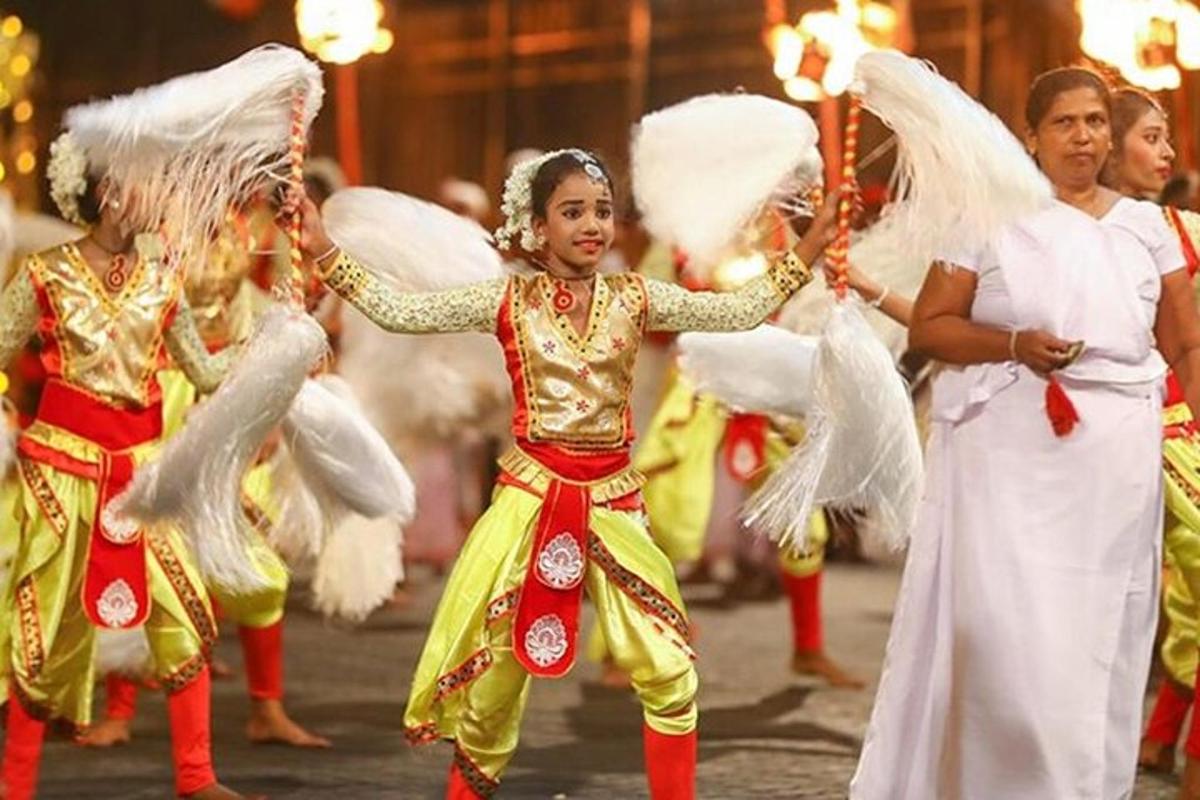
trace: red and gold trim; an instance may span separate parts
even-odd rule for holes
[[[691,636],[690,625],[685,614],[664,595],[632,571],[621,565],[596,535],[592,534],[588,539],[589,558],[601,568],[612,582],[632,599],[642,610],[661,621],[681,636],[685,641],[689,641]]]
[[[152,533],[145,537],[151,551],[163,570],[173,590],[181,602],[193,626],[202,640],[204,650],[206,654],[216,642],[218,633],[208,602],[196,591],[171,543],[162,536]]]
[[[421,745],[430,744],[443,738],[440,733],[435,723],[423,723],[423,724],[406,728],[405,733],[406,738],[410,745],[416,746]]]
[[[39,675],[45,664],[45,651],[39,618],[36,586],[32,574],[19,581],[16,590],[16,600],[18,611],[22,652],[28,678],[33,679]]]
[[[1194,276],[1200,267],[1200,256],[1197,252],[1195,245],[1178,209],[1167,205],[1163,210],[1168,223],[1179,239],[1184,254],[1189,277]]]
[[[438,678],[436,685],[437,689],[435,699],[440,702],[448,695],[468,685],[485,672],[493,664],[493,657],[490,649],[485,647],[476,652],[460,666]]]
[[[503,619],[512,615],[517,610],[520,594],[520,586],[507,592],[493,600],[488,604],[485,615],[485,624],[489,626],[495,625]]]
[[[167,694],[174,694],[187,688],[207,668],[208,660],[206,653],[198,653],[188,659],[179,667],[169,675],[160,679],[163,688]]]
[[[489,800],[495,793],[499,785],[498,781],[488,776],[470,757],[461,747],[456,744],[454,756],[454,764],[467,784],[476,795],[483,800]]]
[[[68,518],[49,481],[46,477],[37,461],[29,458],[22,458],[18,461],[21,474],[25,484],[36,501],[41,512],[61,539],[65,535],[69,523]]]

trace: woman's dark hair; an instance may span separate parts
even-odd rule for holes
[[[1112,112],[1112,98],[1108,85],[1100,74],[1090,69],[1082,67],[1063,67],[1044,72],[1035,78],[1030,88],[1025,109],[1025,120],[1030,130],[1035,130],[1046,115],[1057,97],[1065,92],[1083,88],[1091,88],[1097,93],[1111,116]]]
[[[603,179],[608,186],[610,192],[614,193],[614,182],[607,167],[600,158],[590,151],[574,149],[564,152],[549,159],[539,167],[531,182],[531,203],[533,214],[537,217],[546,219],[548,201],[555,190],[567,177],[573,174],[582,173],[593,179]]]
[[[78,201],[78,208],[80,216],[84,222],[90,225],[98,223],[101,213],[100,181],[90,173],[86,177],[86,187]]]

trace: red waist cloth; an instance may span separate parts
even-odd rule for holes
[[[156,439],[162,436],[162,403],[155,403],[144,408],[122,408],[111,405],[97,397],[61,381],[48,380],[42,394],[37,415],[38,420],[68,431],[92,442],[109,451],[121,451]]]
[[[569,450],[550,444],[541,444],[522,440],[518,443],[521,450],[552,474],[536,524],[532,549],[518,604],[513,631],[513,651],[518,661],[531,674],[543,677],[560,677],[569,671],[575,660],[583,582],[586,569],[591,497],[590,484],[615,475],[630,466],[628,449],[594,452]],[[507,473],[501,476],[501,482],[534,491]],[[638,492],[616,501],[639,501]]]
[[[98,495],[93,517],[83,594],[85,613],[95,625],[113,628],[132,628],[144,623],[150,610],[143,533],[127,520],[112,519],[107,512],[108,502],[121,493],[132,479],[135,467],[130,449],[161,437],[163,408],[157,403],[142,409],[119,409],[60,380],[47,381],[39,407],[38,420],[70,432],[97,445],[101,450],[98,463],[90,463],[24,435],[19,439],[18,450],[27,458],[97,483]]]

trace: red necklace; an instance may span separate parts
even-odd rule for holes
[[[552,303],[555,311],[561,314],[567,314],[575,308],[577,300],[574,294],[566,283],[560,280],[556,280],[554,284],[554,291],[552,297]]]
[[[110,258],[108,267],[104,273],[103,280],[106,289],[112,292],[118,292],[123,289],[128,280],[128,261],[124,253],[117,253]]]

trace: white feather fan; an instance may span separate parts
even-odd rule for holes
[[[216,68],[183,76],[126,95],[73,107],[65,114],[64,127],[87,156],[91,168],[108,177],[108,200],[117,200],[134,230],[159,230],[166,221],[172,245],[184,258],[201,251],[229,212],[267,182],[287,178],[293,96],[303,95],[303,127],[306,132],[322,104],[321,70],[296,49],[268,43]]]
[[[745,521],[789,547],[805,550],[809,516],[815,506],[867,511],[877,521],[868,530],[884,538],[889,549],[898,549],[906,541],[915,517],[923,480],[920,446],[909,391],[894,367],[890,353],[873,335],[854,304],[846,301],[835,306],[818,348],[813,376],[812,406],[806,418],[807,438],[746,506]]]
[[[326,616],[337,617],[353,622],[360,622],[392,596],[397,582],[403,578],[399,522],[387,517],[371,520],[353,514],[342,521],[327,539],[318,560],[312,584],[315,608]]]
[[[353,388],[369,417],[391,442],[407,435],[443,439],[496,418],[497,410],[507,408],[510,393],[501,350],[491,336],[471,333],[413,336],[388,334],[359,314],[345,316],[339,370]],[[484,228],[429,202],[377,188],[352,188],[335,193],[324,205],[323,212],[331,237],[377,276],[401,291],[434,291],[502,278],[507,273]]]
[[[1052,188],[1019,142],[1000,120],[925,62],[891,51],[876,51],[864,55],[857,61],[852,91],[859,96],[864,107],[881,119],[897,135],[898,152],[892,190],[894,201],[885,207],[882,218],[852,244],[850,261],[894,291],[911,296],[920,285],[931,261],[950,252],[979,250],[1002,226],[1036,211],[1053,200]]]
[[[324,376],[318,381],[310,380],[305,382],[283,422],[285,440],[306,484],[323,502],[326,513],[335,518],[347,511],[372,519],[386,516],[404,523],[410,521],[415,511],[415,491],[411,479],[384,439],[363,416],[348,386],[336,376]]]
[[[490,235],[477,223],[434,204],[400,193],[373,187],[354,187],[334,193],[323,205],[322,212],[330,237],[365,267],[402,291],[427,291],[451,288],[503,277],[502,257],[491,245]]]
[[[817,337],[799,335],[772,325],[764,325],[749,331],[736,333],[685,333],[678,338],[681,367],[701,392],[714,395],[723,403],[738,411],[800,417],[807,414],[811,407],[814,363],[819,341]]]
[[[810,116],[797,106],[753,94],[712,95],[697,97],[643,117],[634,132],[631,157],[634,193],[646,227],[658,239],[683,249],[697,266],[711,264],[730,246],[743,227],[751,222],[784,182],[797,185],[799,173],[811,173],[811,164],[806,165],[819,134]]]
[[[215,393],[192,412],[182,430],[166,444],[159,458],[139,469],[127,490],[113,501],[116,513],[129,515],[144,524],[168,522],[180,525],[206,578],[235,593],[261,588],[264,581],[249,556],[250,532],[244,522],[240,502],[242,478],[269,432],[283,419],[309,371],[326,351],[325,331],[309,316],[277,305],[265,313],[232,370]]]
[[[95,671],[97,675],[106,675],[115,674],[137,679],[153,675],[153,660],[144,628],[139,626],[131,629],[116,629],[100,628],[97,632]]]
[[[305,483],[284,441],[282,449],[272,464],[272,490],[279,509],[277,520],[266,533],[268,542],[285,561],[293,575],[303,578],[310,576],[326,535],[329,522],[317,497]]]

